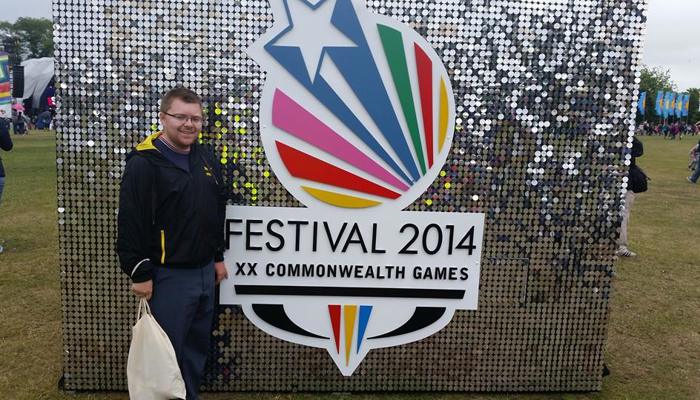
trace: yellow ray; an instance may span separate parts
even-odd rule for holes
[[[344,305],[344,311],[343,309],[345,328],[345,345],[346,361],[346,365],[349,365],[349,359],[351,351],[357,310],[357,305]]]
[[[339,207],[346,208],[367,208],[375,206],[383,203],[376,201],[342,194],[309,187],[303,186],[301,187],[312,196],[323,202]]]
[[[439,134],[438,151],[441,152],[446,138],[448,122],[449,106],[445,80],[441,78],[440,87],[440,102],[439,125]]]

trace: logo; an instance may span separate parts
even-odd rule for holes
[[[477,309],[484,214],[411,212],[400,211],[420,197],[437,177],[451,149],[455,107],[449,77],[438,55],[417,32],[393,19],[366,11],[363,0],[271,0],[275,24],[246,51],[267,72],[259,112],[261,137],[269,163],[282,184],[308,208],[228,206],[226,224],[226,260],[233,278],[222,282],[220,304],[239,304],[253,325],[280,339],[326,350],[342,374],[349,377],[371,350],[410,343],[434,334],[448,324],[457,309]]]
[[[345,208],[376,208],[403,209],[417,199],[437,177],[451,147],[455,107],[449,77],[439,57],[427,42],[409,27],[390,18],[370,13],[361,2],[346,0],[327,0],[312,2],[301,0],[272,0],[275,25],[247,51],[267,73],[267,80],[262,94],[260,114],[261,135],[267,157],[278,178],[293,195],[308,207],[317,207],[321,204]]]

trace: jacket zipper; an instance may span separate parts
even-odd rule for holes
[[[161,261],[160,259],[161,265],[164,265],[165,259],[165,231],[163,230],[160,231],[161,235]]]

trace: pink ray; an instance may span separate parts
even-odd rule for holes
[[[308,143],[324,151],[389,184],[404,191],[408,190],[408,186],[366,155],[345,139],[306,110],[278,88],[274,94],[272,120],[275,126]]]

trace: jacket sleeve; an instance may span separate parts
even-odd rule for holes
[[[13,144],[9,132],[9,124],[0,117],[0,148],[3,150],[8,151],[12,150]]]
[[[216,175],[219,188],[219,196],[217,200],[218,225],[219,233],[217,240],[214,261],[217,262],[224,261],[223,252],[224,254],[225,234],[224,230],[225,226],[227,199],[227,188],[222,175],[221,164],[214,160],[213,163],[214,167],[213,168]]]
[[[149,247],[152,222],[152,183],[154,174],[148,160],[136,155],[128,160],[122,179],[120,189],[116,249],[122,270],[131,278],[134,283],[144,282],[151,279],[153,266],[149,258]]]

